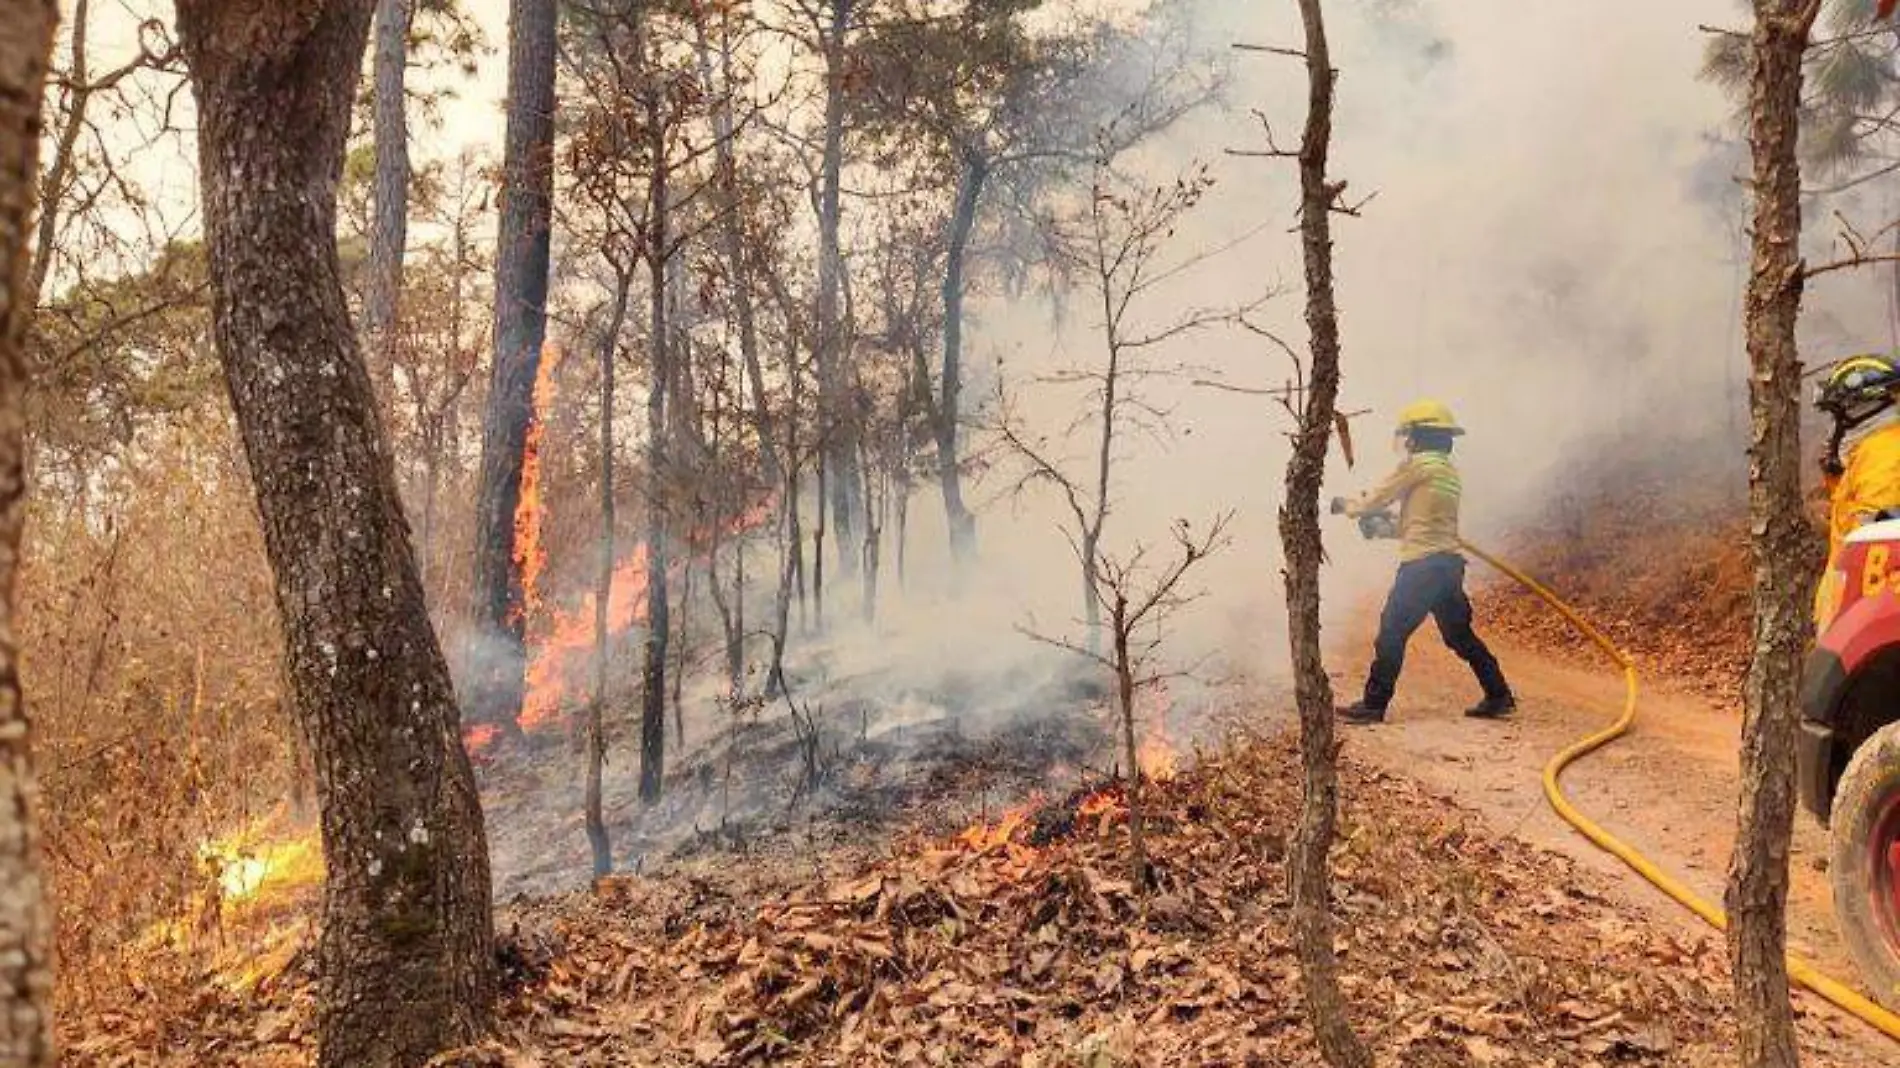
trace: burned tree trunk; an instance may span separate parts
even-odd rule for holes
[[[811,587],[815,625],[822,630],[824,626],[824,589],[825,573],[823,557],[827,531],[826,504],[829,473],[828,455],[822,443],[816,455],[814,524],[813,533],[812,576]]]
[[[884,491],[878,489],[879,474],[875,469],[875,463],[864,441],[860,437],[859,465],[863,480],[865,506],[863,510],[864,530],[861,552],[861,618],[866,624],[875,622],[876,615],[883,529],[882,509]]]
[[[1334,79],[1320,0],[1299,0],[1306,40],[1305,59],[1309,82],[1308,112],[1298,159],[1301,182],[1301,229],[1307,299],[1306,318],[1311,340],[1310,375],[1285,478],[1286,492],[1279,519],[1303,767],[1301,815],[1289,861],[1293,923],[1309,1016],[1323,1057],[1333,1068],[1370,1068],[1372,1056],[1352,1029],[1338,981],[1330,911],[1330,856],[1337,814],[1337,779],[1333,697],[1322,659],[1319,576],[1322,547],[1317,506],[1335,415],[1340,372],[1340,344],[1334,287],[1330,217],[1336,192],[1327,179],[1332,120]]]
[[[1795,705],[1813,577],[1808,570],[1800,482],[1797,324],[1802,294],[1800,179],[1797,151],[1804,54],[1818,5],[1811,0],[1755,0],[1749,134],[1753,166],[1753,259],[1744,312],[1751,402],[1750,507],[1754,569],[1753,593],[1754,649],[1746,686],[1737,835],[1724,898],[1729,918],[1728,946],[1736,993],[1739,1061],[1746,1068],[1790,1068],[1798,1061],[1785,956],[1785,922],[1793,812]]]
[[[199,158],[217,348],[253,478],[287,646],[287,671],[295,713],[314,752],[327,876],[318,948],[320,1066],[413,1066],[480,1033],[495,986],[487,843],[472,770],[460,742],[458,713],[449,673],[433,633],[370,383],[338,277],[334,209],[353,97],[375,0],[298,5],[288,10],[269,0],[180,0],[177,18],[198,104]]]
[[[961,368],[965,268],[970,238],[974,230],[978,206],[989,172],[987,160],[974,150],[966,154],[949,227],[942,295],[944,318],[940,397],[935,407],[933,432],[936,441],[938,474],[955,565],[962,566],[970,562],[975,550],[975,521],[963,499],[958,437],[962,383]]]
[[[858,483],[856,440],[857,427],[851,403],[845,333],[841,315],[842,257],[840,246],[843,139],[846,107],[845,69],[849,59],[845,47],[855,0],[830,0],[831,20],[824,42],[827,77],[819,207],[819,269],[817,303],[820,448],[833,516],[839,574],[849,579],[858,566],[856,526],[862,506]]]
[[[674,379],[667,309],[668,184],[666,166],[654,165],[649,181],[648,201],[649,221],[644,243],[650,275],[649,341],[651,362],[647,409],[646,490],[648,560],[645,593],[647,624],[643,678],[639,795],[645,803],[659,799],[664,779],[669,621],[666,474],[669,457],[669,429],[666,400]],[[656,95],[649,100],[648,129],[655,142],[652,148],[654,160],[665,159],[665,127],[661,119],[659,102]]]
[[[805,601],[803,562],[803,533],[800,506],[802,483],[798,425],[801,398],[799,350],[794,340],[787,343],[786,354],[787,404],[784,421],[784,452],[780,566],[773,613],[771,658],[763,693],[768,698],[778,697],[784,688],[784,660],[790,633],[790,612],[794,589],[798,596],[802,626],[804,621]],[[782,301],[789,321],[791,302]]]
[[[620,333],[626,319],[634,267],[616,264],[616,285],[613,307],[599,353],[600,379],[599,405],[601,465],[599,480],[601,528],[595,600],[595,681],[587,715],[584,819],[596,878],[607,875],[612,867],[611,845],[603,814],[602,785],[605,748],[604,715],[607,700],[611,646],[610,610],[616,559],[615,535],[614,448],[615,357]]]
[[[21,693],[17,650],[16,587],[26,500],[24,397],[28,382],[23,336],[36,301],[33,268],[28,262],[27,233],[33,207],[41,126],[41,104],[57,18],[55,0],[0,0],[0,766],[4,767],[5,790],[0,790],[0,884],[7,888],[0,901],[0,1037],[0,1063],[28,1068],[53,1066],[51,915],[45,901],[34,765],[26,706]]]
[[[679,752],[686,752],[686,738],[683,705],[683,680],[687,672],[689,650],[692,639],[689,627],[694,573],[690,539],[682,559],[681,586],[670,643],[675,648],[670,697],[675,729],[675,744]]]
[[[1140,766],[1135,717],[1136,666],[1130,648],[1131,621],[1129,600],[1126,592],[1118,587],[1112,590],[1111,619],[1113,630],[1113,667],[1116,678],[1118,711],[1123,731],[1124,756],[1127,762],[1127,798],[1129,821],[1131,880],[1138,893],[1143,892],[1148,884],[1142,785],[1143,774]]]
[[[525,607],[515,534],[523,457],[544,340],[551,251],[553,116],[555,104],[556,14],[555,0],[511,0],[507,117],[496,272],[494,361],[491,367],[475,525],[472,641],[467,664],[470,718],[518,733],[526,662],[524,646]]]
[[[381,411],[387,414],[393,407],[398,315],[406,236],[407,197],[410,169],[407,141],[405,86],[408,35],[413,13],[413,0],[378,0],[374,26],[374,145],[373,220],[363,318],[369,361]]]

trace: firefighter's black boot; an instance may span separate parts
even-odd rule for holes
[[[1515,696],[1508,691],[1500,695],[1488,695],[1477,704],[1468,709],[1465,714],[1468,718],[1487,719],[1499,719],[1508,717],[1516,711]]]
[[[1371,725],[1383,723],[1385,719],[1385,710],[1381,708],[1372,708],[1362,701],[1347,708],[1339,710],[1338,715],[1343,722],[1353,725]]]

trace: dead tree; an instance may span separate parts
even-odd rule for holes
[[[1167,413],[1142,398],[1139,386],[1145,381],[1175,373],[1140,359],[1148,352],[1203,328],[1238,320],[1241,310],[1194,308],[1155,328],[1142,325],[1137,304],[1157,286],[1180,274],[1203,257],[1172,264],[1164,261],[1170,237],[1213,184],[1204,165],[1197,165],[1172,182],[1130,189],[1114,175],[1111,152],[1099,154],[1080,231],[1066,239],[1088,283],[1098,318],[1102,362],[1042,377],[1041,384],[1088,389],[1090,401],[1070,431],[1088,428],[1089,450],[1083,475],[1066,470],[1052,442],[1029,434],[1013,416],[1012,403],[999,377],[997,432],[1004,445],[1024,463],[1018,490],[1039,482],[1052,486],[1060,493],[1078,565],[1087,651],[1100,652],[1102,599],[1097,596],[1098,566],[1111,505],[1115,459],[1124,431],[1166,431]]]
[[[1746,1068],[1790,1068],[1798,1061],[1785,955],[1789,844],[1792,832],[1796,699],[1807,628],[1807,606],[1814,579],[1806,563],[1799,441],[1801,368],[1795,339],[1805,273],[1798,254],[1801,229],[1799,141],[1804,56],[1821,0],[1756,0],[1749,99],[1749,139],[1753,164],[1753,261],[1744,310],[1751,406],[1750,507],[1754,569],[1752,592],[1754,649],[1746,686],[1737,836],[1729,867],[1725,903],[1730,922],[1727,940],[1736,993],[1739,1061]]]
[[[1308,76],[1308,106],[1303,137],[1298,151],[1283,153],[1269,143],[1268,153],[1296,158],[1301,182],[1301,230],[1306,292],[1306,321],[1310,336],[1310,374],[1302,374],[1281,398],[1295,420],[1292,452],[1285,472],[1285,495],[1278,519],[1285,562],[1284,578],[1302,757],[1302,808],[1289,862],[1293,923],[1309,1017],[1322,1055],[1332,1068],[1370,1068],[1371,1054],[1352,1029],[1338,980],[1330,911],[1330,859],[1338,808],[1333,693],[1324,666],[1321,638],[1319,569],[1323,554],[1318,505],[1331,438],[1336,423],[1341,351],[1332,259],[1331,215],[1344,209],[1339,200],[1345,186],[1327,175],[1337,73],[1331,66],[1321,0],[1299,0],[1305,39],[1303,57]]]
[[[850,409],[851,345],[842,308],[844,260],[841,248],[844,149],[853,59],[851,45],[868,0],[801,0],[795,10],[809,25],[812,46],[823,62],[824,86],[820,154],[813,197],[818,233],[817,272],[812,345],[817,359],[818,394],[816,413],[823,456],[820,462],[821,482],[832,513],[828,524],[822,515],[814,520],[814,532],[835,534],[837,570],[844,579],[855,575],[861,558],[858,525],[863,511],[854,423]],[[813,560],[816,587],[822,589],[822,563]]]
[[[446,275],[446,293],[441,293],[437,335],[395,348],[397,393],[407,402],[422,470],[421,511],[417,550],[426,585],[432,585],[433,601],[438,607],[447,596],[450,569],[444,565],[439,535],[439,501],[444,477],[462,464],[463,400],[480,364],[486,335],[479,335],[479,305],[484,296],[476,289],[477,279],[487,277],[486,265],[475,249],[473,227],[486,210],[490,190],[478,174],[478,160],[464,152],[453,165],[441,212],[431,221],[448,231],[447,247],[434,251],[435,268]],[[415,337],[416,327],[410,323],[406,335]]]
[[[1136,710],[1137,695],[1170,677],[1156,668],[1157,653],[1166,635],[1167,621],[1198,596],[1182,588],[1189,571],[1227,544],[1226,530],[1233,513],[1222,513],[1202,533],[1196,534],[1186,520],[1176,520],[1172,532],[1176,554],[1158,566],[1149,565],[1149,547],[1138,544],[1123,561],[1104,553],[1092,569],[1091,593],[1100,603],[1109,623],[1110,650],[1107,654],[1067,639],[1024,629],[1028,637],[1081,655],[1105,668],[1115,678],[1116,712],[1127,770],[1127,801],[1129,814],[1131,879],[1139,891],[1150,884],[1144,840],[1144,812],[1141,792],[1144,775],[1139,763],[1140,727]]]
[[[782,479],[767,396],[758,328],[753,261],[747,252],[736,145],[737,123],[732,102],[737,76],[734,70],[734,9],[722,6],[716,9],[694,7],[692,17],[702,90],[714,103],[712,116],[716,150],[716,186],[720,217],[718,245],[728,276],[728,289],[747,381],[751,391],[752,416],[759,442],[762,481],[773,486]],[[718,16],[716,49],[708,15]]]
[[[588,31],[573,50],[573,68],[592,104],[582,114],[572,160],[580,183],[612,232],[624,236],[646,273],[648,372],[643,474],[646,515],[646,623],[640,725],[640,797],[649,804],[659,798],[664,778],[669,656],[673,634],[669,589],[673,564],[674,486],[681,465],[678,448],[694,444],[690,421],[684,418],[692,388],[688,354],[674,322],[680,254],[722,220],[716,175],[707,175],[702,165],[718,148],[695,137],[709,107],[699,89],[698,54],[693,42],[681,40],[671,12],[612,2],[574,5],[571,13]]]
[[[335,240],[337,184],[375,0],[334,0],[285,6],[270,0],[182,0],[178,21],[198,103],[201,189],[213,290],[215,340],[253,480],[284,631],[292,705],[317,767],[326,880],[318,960],[319,1065],[412,1067],[482,1032],[495,988],[487,842],[472,770],[461,746],[455,693],[431,624],[370,382],[339,280]]]
[[[46,905],[42,869],[35,772],[26,706],[21,693],[17,648],[16,587],[26,503],[24,402],[28,379],[23,339],[36,299],[27,235],[34,204],[41,131],[40,109],[58,14],[55,0],[5,0],[0,3],[0,762],[5,768],[4,802],[0,807],[0,883],[9,888],[0,905],[0,1062],[29,1068],[53,1065],[51,915]]]
[[[90,55],[94,30],[91,0],[74,0],[67,32],[68,44],[64,66],[50,81],[57,89],[50,101],[50,122],[45,132],[51,151],[39,180],[37,231],[27,290],[36,302],[47,300],[46,286],[58,258],[71,267],[80,267],[72,223],[86,216],[93,216],[101,230],[110,226],[108,212],[141,207],[131,185],[110,159],[88,158],[84,145],[89,141],[104,143],[96,112],[103,110],[109,115],[129,110],[134,106],[128,89],[143,72],[175,69],[178,53],[160,19],[147,19],[138,26],[138,53],[116,67],[97,70]]]
[[[471,718],[517,734],[525,681],[525,607],[515,534],[525,444],[545,334],[551,248],[553,149],[557,23],[555,0],[511,0],[507,112],[496,273],[494,344],[476,510],[471,636],[467,673]]]
[[[602,780],[605,751],[604,711],[607,700],[611,644],[610,608],[616,567],[614,476],[615,439],[613,418],[615,402],[615,365],[619,338],[629,311],[630,295],[636,271],[633,256],[608,251],[606,256],[614,274],[614,293],[598,356],[600,372],[599,401],[600,466],[599,487],[601,529],[595,598],[595,679],[585,732],[586,764],[584,819],[596,878],[607,875],[612,865],[610,841],[602,812]]]

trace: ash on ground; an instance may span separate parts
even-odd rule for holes
[[[708,693],[685,701],[687,746],[682,757],[669,706],[665,789],[659,801],[647,806],[638,799],[637,707],[628,699],[609,709],[603,803],[616,872],[652,873],[736,855],[838,854],[882,848],[898,828],[952,831],[1035,794],[1053,797],[1118,774],[1122,762],[1108,679],[1100,668],[1070,656],[1051,656],[996,673],[944,665],[932,673],[849,672],[819,656],[789,674],[784,694],[735,709]],[[569,722],[490,754],[480,769],[498,902],[565,891],[587,883],[593,871],[582,818],[584,771],[579,735]],[[1143,730],[1153,730],[1180,713],[1180,694],[1162,693]],[[1185,726],[1169,731],[1185,749]]]

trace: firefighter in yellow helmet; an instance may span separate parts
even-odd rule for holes
[[[1822,461],[1823,483],[1829,494],[1829,560],[1815,598],[1815,623],[1818,632],[1830,623],[1842,596],[1834,565],[1846,536],[1855,529],[1891,509],[1900,509],[1900,411],[1896,411],[1896,399],[1900,397],[1900,368],[1890,357],[1856,354],[1838,362],[1817,390],[1816,407],[1833,418],[1833,429]]]
[[[1466,711],[1474,718],[1501,718],[1515,711],[1515,699],[1496,658],[1472,628],[1472,608],[1463,587],[1466,564],[1459,537],[1460,477],[1449,457],[1455,438],[1464,434],[1447,407],[1438,401],[1421,400],[1400,411],[1395,435],[1407,458],[1396,471],[1372,491],[1354,500],[1335,500],[1332,509],[1357,518],[1399,503],[1398,531],[1401,563],[1381,616],[1374,658],[1361,700],[1340,713],[1347,722],[1365,724],[1382,722],[1395,691],[1409,638],[1428,616],[1434,619],[1447,646],[1470,666],[1484,692],[1481,702]]]

